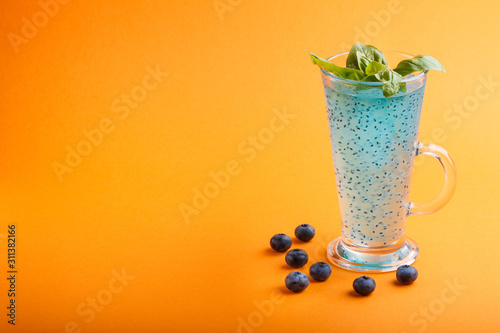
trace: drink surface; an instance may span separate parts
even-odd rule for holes
[[[425,85],[409,93],[400,93],[390,98],[379,97],[379,92],[370,95],[370,91],[354,94],[336,91],[326,84],[324,86],[338,195],[342,222],[342,234],[345,239],[358,246],[367,247],[381,247],[395,244],[404,236],[406,219],[409,202],[409,192],[414,159],[416,154],[419,122]]]

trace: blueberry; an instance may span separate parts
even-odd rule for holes
[[[417,279],[418,275],[418,274],[417,270],[413,267],[409,265],[403,265],[399,267],[398,268],[396,272],[396,277],[399,282],[404,285],[408,285],[412,283]]]
[[[330,265],[324,262],[317,262],[310,266],[309,272],[310,276],[317,281],[322,282],[322,281],[326,281],[330,276],[332,272]]]
[[[288,250],[291,246],[292,245],[292,241],[290,237],[288,235],[280,233],[275,235],[271,238],[270,243],[272,249],[278,252],[284,252]]]
[[[315,230],[311,225],[307,224],[300,224],[295,230],[295,236],[300,240],[304,242],[307,242],[311,240],[315,235]]]
[[[353,287],[356,292],[357,293],[363,296],[367,296],[372,293],[375,289],[376,285],[375,281],[370,277],[366,276],[363,276],[356,278],[353,283]]]
[[[290,266],[294,268],[299,268],[305,265],[308,261],[308,257],[307,252],[301,249],[292,249],[286,254],[285,259],[286,263]]]
[[[293,292],[297,293],[302,291],[308,287],[309,283],[309,279],[307,275],[301,272],[295,271],[290,273],[286,276],[285,283],[286,287]]]

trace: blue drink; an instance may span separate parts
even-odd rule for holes
[[[406,217],[409,209],[409,192],[414,159],[416,155],[418,130],[425,85],[407,93],[401,92],[390,98],[383,98],[380,87],[358,91],[352,87],[351,91],[337,91],[326,83],[324,86],[335,172],[342,224],[342,232],[345,241],[363,247],[379,247],[395,245],[404,237]]]
[[[382,82],[361,82],[341,78],[321,69],[323,81],[341,218],[342,236],[332,241],[328,246],[327,253],[329,260],[340,267],[357,271],[380,272],[396,270],[400,265],[409,264],[416,260],[419,250],[417,244],[405,235],[406,220],[409,215],[418,214],[429,214],[443,207],[450,199],[455,189],[456,175],[453,160],[443,148],[432,144],[425,144],[418,142],[418,131],[427,74],[423,72],[403,78],[404,88],[390,98],[383,97]],[[423,203],[413,203],[408,200],[415,157],[421,154],[430,155],[438,159],[445,171],[445,184],[439,195],[430,201]],[[393,64],[412,56],[395,52],[384,53],[389,63]],[[344,66],[347,53],[343,53],[329,59],[340,66]]]

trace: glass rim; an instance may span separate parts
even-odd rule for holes
[[[358,84],[369,86],[381,86],[384,84],[381,82],[367,82],[348,79],[339,77],[332,73],[320,68],[322,74],[332,79],[344,83],[349,84],[360,85]],[[419,80],[423,78],[427,75],[428,71],[429,70],[425,70],[414,76],[401,80],[402,83],[411,83]],[[415,55],[407,53],[393,50],[392,50],[388,50],[384,52],[389,52],[399,54],[411,58]],[[339,53],[327,58],[328,61],[347,54],[350,52],[348,51]]]

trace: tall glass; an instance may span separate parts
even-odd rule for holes
[[[456,170],[452,159],[444,149],[436,145],[419,143],[418,138],[419,123],[427,75],[427,71],[405,78],[406,92],[400,91],[394,96],[387,98],[383,96],[380,82],[360,82],[341,78],[321,69],[324,87],[342,226],[342,235],[330,243],[327,250],[329,259],[336,265],[351,270],[371,272],[381,272],[394,270],[402,264],[409,264],[415,261],[419,250],[417,244],[405,235],[407,217],[411,215],[431,213],[441,208],[451,199],[456,185]],[[408,200],[415,156],[424,154],[435,157],[443,166],[445,173],[445,184],[439,195],[431,201],[424,203],[413,203]],[[401,60],[412,57],[411,55],[398,52],[383,52],[392,68]],[[344,67],[348,52],[333,56],[328,60]]]

